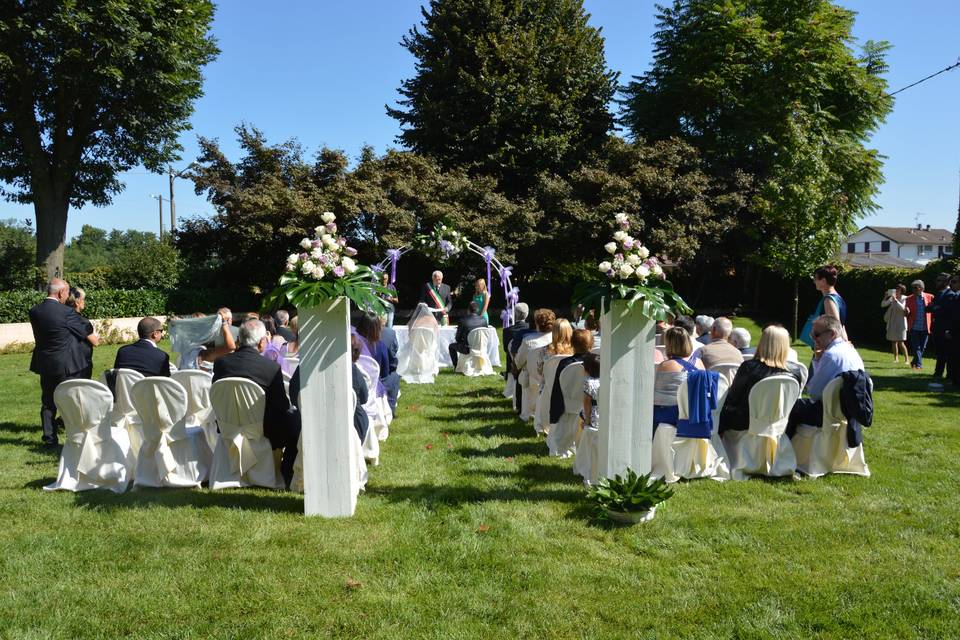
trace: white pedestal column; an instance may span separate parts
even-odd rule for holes
[[[639,304],[631,311],[624,300],[615,300],[608,311],[601,316],[601,371],[599,401],[600,422],[599,431],[599,476],[612,478],[616,474],[622,475],[628,467],[639,474],[648,474],[651,468],[654,372],[653,361],[655,322],[641,314]]]
[[[302,419],[302,450],[305,514],[338,517],[354,515],[357,495],[357,473],[351,455],[351,437],[356,438],[351,410],[352,385],[349,316],[349,302],[345,297],[323,303],[317,308],[299,309],[300,396],[299,400]]]

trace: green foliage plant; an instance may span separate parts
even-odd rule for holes
[[[35,238],[29,221],[19,222],[13,219],[0,220],[0,290],[7,290],[21,288],[31,288],[35,285],[34,272]]]
[[[606,521],[610,519],[610,513],[621,514],[628,514],[648,511],[671,497],[674,491],[661,479],[651,480],[649,474],[639,475],[632,469],[627,469],[624,476],[616,475],[612,478],[602,478],[588,489],[587,498],[593,507],[595,520]]]
[[[188,128],[194,102],[202,95],[202,68],[219,53],[210,31],[215,6],[211,0],[112,0],[108,2],[25,2],[4,2],[0,11],[0,179],[3,196],[19,202],[33,204],[37,222],[37,264],[45,267],[47,279],[62,275],[68,209],[86,204],[106,205],[123,187],[117,176],[139,164],[155,172],[178,157],[180,134]]]

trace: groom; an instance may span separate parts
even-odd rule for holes
[[[439,270],[433,272],[431,282],[425,283],[421,296],[421,302],[424,302],[433,312],[439,323],[444,326],[449,325],[449,319],[448,314],[452,307],[451,290],[449,286],[442,283],[443,275]]]

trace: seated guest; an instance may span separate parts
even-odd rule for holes
[[[538,309],[534,315],[534,330],[519,334],[515,334],[511,348],[515,352],[514,361],[517,376],[528,366],[527,355],[531,350],[548,345],[553,333],[553,329],[557,319],[554,312],[549,309]],[[535,368],[535,362],[529,364]]]
[[[667,330],[664,335],[666,360],[655,367],[654,394],[654,432],[660,423],[676,426],[678,419],[677,393],[681,383],[686,379],[688,372],[698,369],[703,370],[703,365],[693,353],[693,344],[690,336],[684,328],[676,326]]]
[[[379,398],[385,394],[392,412],[396,415],[396,408],[400,377],[396,372],[397,366],[397,359],[396,352],[391,355],[387,345],[381,340],[382,332],[382,326],[380,318],[376,313],[366,312],[359,319],[356,329],[356,334],[360,341],[362,355],[366,355],[376,360],[380,368],[377,389],[377,394]]]
[[[293,336],[293,340],[288,340],[286,351],[287,355],[298,355],[298,322],[299,324],[298,316],[295,316],[289,320],[289,331]]]
[[[728,340],[735,347],[745,356],[749,355],[753,356],[756,352],[756,348],[750,348],[751,336],[748,330],[744,328],[734,328]]]
[[[701,345],[709,344],[712,338],[711,336],[711,332],[714,322],[714,318],[706,315],[698,315],[694,320],[696,331],[696,341],[701,343]]]
[[[276,334],[276,326],[273,319],[267,315],[261,318],[267,332],[268,342],[261,355],[279,365],[283,374],[290,376],[292,372],[291,364],[285,359],[286,351],[286,341],[280,336]]]
[[[594,311],[590,310],[587,314],[584,321],[584,328],[590,331],[593,337],[593,343],[595,349],[601,345],[600,324]]]
[[[802,379],[799,370],[793,368],[787,359],[790,348],[790,340],[788,332],[782,326],[770,325],[764,329],[754,357],[743,362],[732,382],[726,396],[719,420],[719,433],[729,430],[747,430],[749,426],[749,394],[754,385],[761,380],[770,376],[780,374],[790,374],[800,383]]]
[[[198,367],[207,370],[212,370],[211,365],[220,357],[232,353],[236,350],[236,337],[234,332],[232,312],[229,308],[220,308],[217,313],[221,319],[221,328],[214,341],[204,344],[198,355]]]
[[[591,331],[587,329],[577,329],[572,332],[571,349],[573,353],[559,362],[556,371],[550,398],[550,424],[556,424],[564,412],[564,400],[560,382],[561,373],[568,365],[579,362],[584,362],[585,357],[590,354],[593,347],[593,336]]]
[[[448,348],[452,363],[454,368],[457,366],[459,354],[468,354],[470,350],[468,340],[468,336],[473,329],[482,328],[488,325],[479,314],[480,308],[476,301],[471,301],[468,307],[468,315],[461,320],[457,327],[455,338],[455,342],[450,344]]]
[[[274,318],[276,327],[276,333],[287,342],[294,342],[296,339],[294,333],[289,327],[290,317],[288,312],[284,310],[279,310],[274,314]]]
[[[163,334],[163,324],[154,317],[145,317],[138,324],[137,329],[139,340],[132,344],[121,347],[116,354],[114,369],[122,368],[135,370],[145,376],[170,376],[169,355],[157,346]]]
[[[583,386],[584,393],[582,415],[585,429],[590,427],[599,428],[599,413],[598,413],[600,366],[599,356],[593,353],[586,353],[583,359],[583,363],[585,378]]]
[[[519,332],[528,330],[530,325],[526,322],[529,312],[528,304],[520,302],[514,306],[513,315],[513,323],[508,327],[503,329],[503,344],[505,345],[506,363],[506,371],[509,372],[513,370],[512,355],[509,346],[514,336]]]
[[[853,345],[843,337],[845,333],[839,319],[829,315],[822,315],[814,321],[811,336],[814,342],[814,357],[811,367],[811,375],[807,382],[806,389],[808,397],[799,399],[791,412],[786,433],[791,439],[795,433],[797,425],[802,424],[818,427],[822,426],[822,395],[825,388],[833,379],[848,371],[865,371],[864,363]]]
[[[537,359],[536,363],[530,363],[528,357],[528,366],[536,369],[538,373],[542,376],[545,361],[549,358],[556,355],[566,356],[573,354],[572,338],[574,332],[572,324],[566,318],[560,318],[555,321],[553,328],[551,342],[542,350],[537,353]],[[541,383],[541,392],[543,387]]]
[[[727,317],[719,317],[714,322],[711,329],[709,343],[704,345],[700,351],[700,356],[705,367],[709,369],[715,365],[723,363],[733,363],[740,364],[743,360],[743,355],[737,348],[728,341],[733,329],[732,323]]]
[[[236,351],[218,358],[214,363],[213,376],[214,383],[224,378],[239,377],[253,381],[265,391],[266,399],[263,426],[263,434],[270,442],[273,449],[285,449],[280,470],[288,484],[292,475],[296,454],[297,436],[295,419],[289,412],[290,405],[284,386],[280,366],[276,363],[262,357],[261,353],[267,347],[268,339],[265,327],[259,319],[250,319],[241,325],[238,335],[238,347]]]
[[[396,373],[398,365],[398,355],[399,345],[395,330],[388,324],[388,315],[384,313],[378,316],[381,324],[381,341],[385,345],[387,350],[390,373]]]

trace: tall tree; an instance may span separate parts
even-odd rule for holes
[[[417,75],[401,83],[399,107],[386,109],[404,128],[397,140],[413,151],[436,158],[444,169],[459,166],[497,178],[508,193],[521,193],[539,172],[566,172],[576,167],[588,153],[603,146],[613,122],[607,107],[617,88],[617,74],[607,69],[600,30],[590,26],[581,0],[431,0],[429,8],[422,8],[423,22],[404,37],[402,43],[416,58]]]
[[[75,0],[59,2],[44,0],[7,0],[0,5],[0,192],[9,199],[34,205],[37,222],[37,264],[44,266],[49,278],[62,274],[66,223],[70,206],[105,205],[123,188],[117,174],[139,164],[156,171],[179,155],[178,135],[187,128],[194,101],[202,94],[201,68],[219,53],[208,32],[214,11],[212,0]]]
[[[752,205],[741,212],[738,226],[741,260],[760,260],[779,271],[785,246],[808,237],[815,229],[804,222],[815,206],[815,219],[810,222],[836,234],[835,247],[850,224],[876,206],[873,199],[882,180],[880,155],[865,144],[893,106],[884,81],[886,43],[866,42],[860,55],[852,50],[854,13],[825,0],[675,0],[670,7],[660,7],[653,66],[647,74],[634,78],[625,91],[623,121],[635,136],[656,140],[678,135],[700,149],[711,171],[719,177],[740,170],[753,174],[756,190]],[[780,248],[766,252],[759,250],[773,238]],[[805,170],[815,164],[818,172]]]

